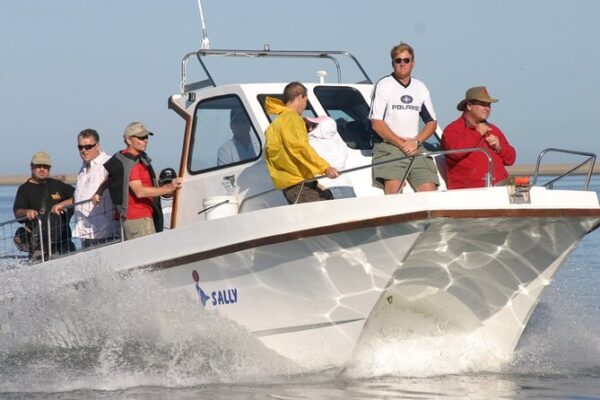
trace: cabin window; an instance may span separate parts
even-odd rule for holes
[[[238,165],[258,159],[261,154],[261,142],[241,100],[236,96],[222,96],[201,101],[196,108],[194,130],[191,145],[189,163],[189,169],[192,174],[222,168],[233,165]]]
[[[327,86],[318,86],[313,89],[316,96],[328,115],[336,121],[339,134],[350,148],[354,149],[367,150],[372,149],[373,145],[372,136],[376,133],[372,130],[370,121],[368,118],[370,107],[359,90],[351,87]]]

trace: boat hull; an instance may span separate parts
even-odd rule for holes
[[[168,295],[179,296],[182,291],[192,299],[193,306],[235,321],[273,350],[307,369],[347,365],[353,360],[368,358],[374,353],[373,347],[383,339],[401,342],[416,337],[440,337],[450,335],[478,335],[502,357],[509,357],[545,287],[568,255],[585,234],[596,228],[600,222],[596,196],[553,193],[538,197],[543,207],[515,207],[508,204],[502,187],[472,192],[470,204],[498,202],[498,208],[477,209],[453,208],[446,204],[456,196],[453,192],[360,198],[270,208],[199,223],[29,267],[33,272],[29,279],[44,280],[44,275],[64,268],[63,275],[76,282],[84,278],[77,276],[77,266],[94,263],[134,280],[138,272],[152,274]],[[576,196],[586,208],[562,209],[552,207],[553,196],[563,200],[567,196]],[[397,316],[417,315],[430,321],[425,324]]]
[[[365,326],[353,357],[354,362],[365,363],[373,362],[383,342],[396,342],[394,349],[399,352],[411,350],[397,344],[401,342],[413,343],[424,338],[463,337],[464,343],[485,343],[486,351],[495,355],[499,362],[509,360],[530,317],[543,292],[568,255],[587,232],[599,224],[597,219],[549,217],[545,218],[489,218],[461,220],[445,219],[430,222],[426,230],[413,245],[411,251],[397,269],[387,289],[383,292]]]
[[[345,365],[371,342],[390,335],[398,340],[431,335],[478,334],[499,354],[510,356],[542,292],[574,246],[599,220],[550,217],[545,218],[483,218],[473,219],[439,218],[378,226],[301,238],[277,244],[267,245],[171,268],[164,276],[166,287],[186,289],[198,296],[198,305],[239,322],[271,348],[303,366],[320,368]],[[412,313],[427,317],[436,326],[414,325],[409,321],[390,318],[390,314],[407,315]],[[195,270],[199,279],[199,286],[208,298],[203,306],[194,278]]]

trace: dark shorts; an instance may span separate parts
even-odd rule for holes
[[[437,174],[437,169],[434,161],[427,157],[416,157],[414,161],[408,177],[409,183],[415,188],[426,183],[433,183],[439,186],[439,182]],[[384,180],[402,180],[410,162],[410,158],[407,159],[391,162],[373,167],[373,181],[376,187],[383,187]],[[373,163],[391,160],[404,156],[404,154],[400,149],[393,145],[385,142],[380,142],[374,144],[373,151]],[[427,151],[420,145],[416,151],[420,154]]]
[[[327,200],[331,200],[333,197],[331,193],[327,190],[323,190],[318,187],[317,182],[313,181],[302,184],[295,185],[282,190],[285,197],[289,204],[303,203]]]

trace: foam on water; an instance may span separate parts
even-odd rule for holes
[[[382,331],[370,338],[362,341],[355,354],[353,360],[344,371],[344,375],[354,378],[361,378],[379,376],[425,377],[479,371],[499,371],[511,356],[490,347],[485,338],[475,333],[464,333],[451,329],[446,322],[435,317],[416,312],[404,310],[385,316],[386,320],[399,319],[402,323],[393,322],[389,325],[404,328]]]
[[[192,294],[182,291],[165,291],[158,284],[158,274],[142,274],[125,279],[101,270],[101,266],[70,266],[53,271],[37,265],[2,272],[2,313],[0,317],[0,392],[15,391],[64,391],[86,388],[109,390],[142,385],[187,386],[209,383],[263,380],[270,375],[283,375],[299,372],[294,366],[267,348],[242,327],[200,307]]]

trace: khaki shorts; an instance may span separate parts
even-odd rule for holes
[[[416,157],[411,168],[408,178],[410,184],[414,188],[426,183],[433,183],[439,187],[439,182],[437,174],[437,169],[434,161],[427,157]],[[383,187],[384,180],[401,180],[403,177],[410,162],[410,158],[373,167],[373,184],[378,187]],[[393,145],[385,142],[380,142],[374,144],[373,151],[373,163],[375,163],[399,158],[405,155],[400,149]],[[426,152],[423,146],[419,146],[417,150],[419,154]]]
[[[147,218],[131,219],[127,219],[123,221],[123,231],[125,240],[129,240],[155,233],[154,222],[152,218],[146,217]]]

